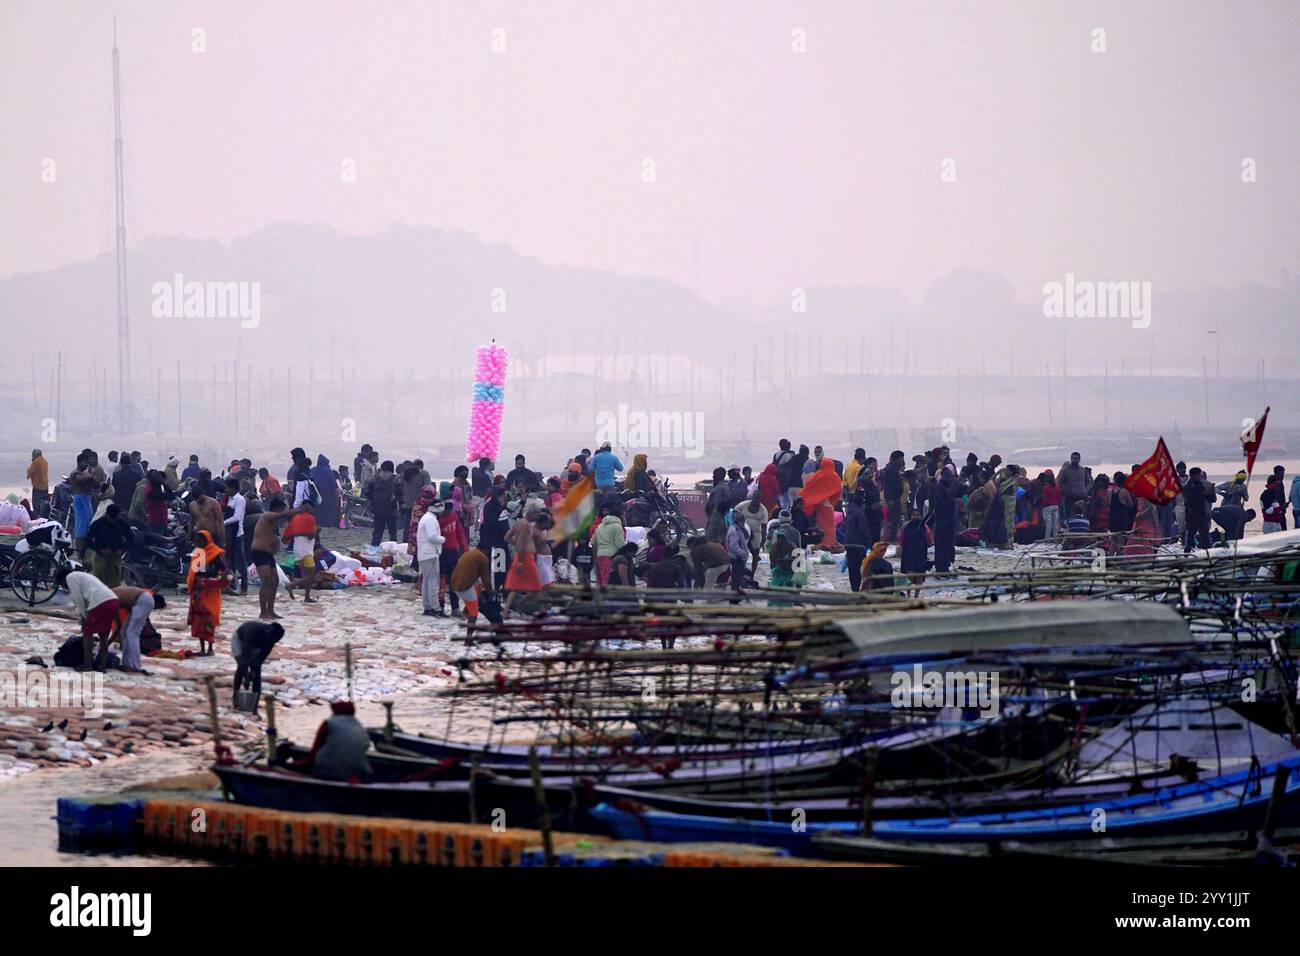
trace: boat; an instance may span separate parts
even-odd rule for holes
[[[955,863],[1086,864],[1134,866],[1236,866],[1259,865],[1294,866],[1300,850],[1300,827],[1278,830],[1267,846],[1261,846],[1258,831],[1247,830],[1159,837],[1115,837],[1103,835],[1076,840],[1055,842],[932,843],[921,841],[898,841],[834,832],[815,835],[812,842],[817,853],[830,858],[878,863],[917,864]]]
[[[811,840],[815,834],[826,832],[850,834],[860,831],[862,823],[858,820],[810,821],[794,816],[780,822],[748,819],[729,819],[713,816],[645,810],[601,802],[587,812],[605,834],[618,838],[668,843],[689,842],[723,842],[755,844],[782,848],[798,855],[811,855],[813,851]]]
[[[536,789],[531,782],[484,775],[476,780],[354,783],[319,779],[301,772],[252,764],[216,764],[211,767],[225,792],[237,803],[277,810],[473,823],[473,816],[483,819],[500,809],[511,826],[537,827],[541,816]],[[543,785],[543,795],[554,826],[561,829],[582,830],[586,818],[571,788],[570,780],[561,785]]]
[[[1192,783],[1161,788],[1139,795],[1067,806],[983,814],[905,819],[881,820],[873,826],[872,836],[882,839],[946,842],[1036,841],[1086,837],[1096,833],[1148,836],[1217,832],[1262,827],[1272,794],[1264,783],[1282,769],[1290,773],[1284,790],[1277,798],[1275,826],[1300,826],[1300,782],[1294,773],[1300,766],[1300,757],[1289,758]]]
[[[1263,827],[1271,793],[1262,783],[1283,768],[1291,775],[1276,805],[1276,826],[1300,826],[1300,783],[1294,776],[1300,757],[1201,781],[1160,788],[1135,796],[993,813],[906,818],[873,819],[871,836],[877,839],[929,843],[995,843],[1087,839],[1098,834],[1149,836],[1245,830]],[[589,814],[612,835],[622,838],[674,842],[710,841],[747,842],[776,846],[798,853],[813,852],[812,838],[823,833],[851,834],[862,829],[861,820],[809,820],[793,811],[787,820],[728,819],[694,813],[678,813],[601,802]]]

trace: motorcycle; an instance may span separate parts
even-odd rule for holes
[[[665,480],[663,491],[651,491],[639,492],[623,491],[621,499],[624,526],[651,527],[663,521],[677,538],[684,539],[700,533],[683,514],[676,496],[669,491],[669,483]]]

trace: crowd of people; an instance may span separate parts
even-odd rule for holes
[[[1186,552],[1240,539],[1253,517],[1245,470],[1215,486],[1200,469],[1176,463],[1182,493],[1160,505],[1129,492],[1127,473],[1094,474],[1077,451],[1055,471],[1029,472],[995,454],[983,462],[972,452],[959,465],[945,445],[911,456],[894,449],[882,465],[860,447],[844,462],[784,439],[760,469],[736,463],[714,469],[704,505],[704,527],[691,534],[683,521],[673,521],[665,485],[640,452],[626,465],[609,445],[579,451],[548,477],[519,454],[503,475],[487,457],[455,468],[449,480],[434,481],[421,459],[386,460],[368,443],[358,451],[350,468],[294,447],[283,479],[247,458],[232,460],[216,475],[194,455],[153,468],[137,451],[109,452],[106,471],[94,449],[83,449],[65,483],[51,489],[48,461],[35,449],[26,476],[31,486],[30,514],[62,519],[86,568],[68,584],[93,636],[119,636],[162,596],[122,585],[123,557],[139,542],[172,543],[188,556],[189,623],[203,654],[211,654],[225,596],[248,594],[250,566],[256,574],[260,622],[277,622],[276,594],[302,589],[305,603],[334,557],[321,541],[321,529],[351,527],[351,515],[366,513],[372,518],[371,547],[392,541],[405,546],[419,575],[423,614],[462,617],[473,630],[481,610],[494,620],[523,596],[561,582],[704,589],[755,586],[764,551],[769,557],[768,587],[799,587],[807,578],[807,558],[819,550],[842,556],[849,590],[919,590],[929,574],[952,574],[959,547],[1006,548],[1041,541],[1116,554],[1151,554],[1157,546],[1180,542]],[[1285,470],[1278,465],[1268,477],[1258,501],[1265,534],[1300,522],[1300,475],[1285,489]],[[555,509],[583,482],[593,493],[592,519],[562,536],[555,531]],[[281,547],[293,551],[292,577],[281,578]],[[89,613],[110,601],[118,601],[114,612]],[[137,647],[123,655],[138,669]],[[656,502],[654,509],[633,512],[639,502]]]

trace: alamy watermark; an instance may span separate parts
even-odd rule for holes
[[[891,678],[891,703],[897,708],[977,708],[981,717],[991,718],[999,714],[1000,698],[998,671],[923,671],[921,664],[914,664],[911,671],[895,671]]]
[[[596,446],[608,441],[614,447],[626,449],[682,449],[687,459],[702,458],[704,435],[703,412],[630,411],[627,403],[620,403],[615,411],[600,411],[596,417]]]
[[[1133,328],[1144,329],[1150,326],[1152,315],[1151,282],[1123,281],[1096,282],[1088,280],[1076,280],[1074,274],[1068,272],[1064,283],[1055,281],[1046,283],[1043,288],[1043,315],[1047,318],[1115,318],[1131,319]]]
[[[242,328],[254,328],[260,325],[260,307],[261,297],[260,282],[254,281],[186,281],[182,274],[176,273],[170,281],[156,281],[151,288],[153,298],[152,315],[157,318],[184,318],[217,319],[238,318]]]
[[[0,670],[0,709],[9,710],[34,709],[79,711],[84,717],[96,719],[103,715],[104,697],[104,674],[97,671],[69,671],[61,669],[51,672],[39,667],[29,669],[20,663],[14,670]]]

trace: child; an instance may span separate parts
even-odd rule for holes
[[[314,555],[317,542],[318,528],[315,518],[315,507],[308,501],[304,499],[300,512],[290,519],[282,536],[283,541],[291,544],[300,577],[286,586],[288,590],[298,587],[304,588],[304,603],[317,603],[310,595],[312,586],[318,574]]]

